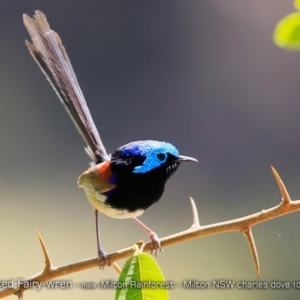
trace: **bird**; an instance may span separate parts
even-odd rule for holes
[[[128,143],[116,149],[112,154],[108,154],[103,144],[80,87],[66,51],[58,34],[51,29],[45,14],[40,11],[36,11],[32,18],[26,14],[23,15],[23,21],[33,42],[25,41],[30,53],[52,86],[86,144],[86,151],[92,161],[90,167],[81,174],[78,179],[78,186],[83,188],[95,212],[97,247],[100,269],[112,264],[103,248],[100,240],[99,219],[98,211],[110,217],[121,219],[131,218],[150,234],[152,249],[157,255],[157,250],[162,248],[158,235],[137,218],[148,208],[162,197],[167,180],[175,173],[181,163],[192,162],[198,162],[197,159],[188,156],[180,155],[178,150],[173,144],[164,141],[150,140],[141,140]]]

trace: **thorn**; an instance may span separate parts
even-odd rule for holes
[[[282,199],[284,204],[287,204],[291,202],[291,199],[284,184],[279,175],[273,166],[271,166],[271,169],[276,180],[282,195]]]
[[[23,296],[24,290],[23,289],[19,289],[19,291],[17,293],[18,300],[23,300]]]
[[[244,230],[244,234],[246,238],[251,251],[252,255],[255,265],[257,275],[258,279],[260,275],[260,268],[258,255],[254,239],[252,233],[251,226],[249,229],[248,227]]]
[[[52,265],[50,257],[47,249],[42,237],[38,231],[37,230],[37,235],[42,248],[45,260],[45,268],[43,269],[47,270],[51,270],[52,269]]]
[[[114,262],[111,264],[112,266],[118,274],[122,274],[121,273],[122,270],[116,262]]]
[[[193,223],[191,227],[191,229],[196,229],[201,227],[200,225],[198,213],[197,208],[193,199],[191,198],[193,197],[190,197],[190,201],[192,209],[193,219]]]

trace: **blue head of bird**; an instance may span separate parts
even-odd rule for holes
[[[112,168],[115,168],[120,170],[126,170],[137,176],[145,175],[152,172],[159,173],[165,176],[166,181],[177,169],[180,163],[187,162],[197,162],[197,160],[187,156],[179,155],[178,149],[173,145],[171,143],[152,140],[144,140],[132,142],[120,147],[112,154],[111,159]]]

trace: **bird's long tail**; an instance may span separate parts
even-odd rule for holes
[[[26,44],[31,54],[43,72],[54,89],[65,108],[87,145],[87,152],[96,164],[109,159],[108,155],[95,125],[81,90],[69,59],[65,49],[58,34],[51,29],[44,14],[37,10],[33,18],[31,18],[25,13],[23,17],[24,23],[32,39],[32,43],[26,41]]]

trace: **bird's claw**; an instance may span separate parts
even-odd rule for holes
[[[151,254],[155,253],[154,254],[156,257],[158,254],[158,249],[159,249],[161,253],[163,250],[161,246],[160,240],[156,233],[155,232],[151,232],[150,235],[151,245],[152,243],[151,248]]]
[[[100,269],[104,270],[104,267],[107,266],[111,266],[111,263],[106,253],[106,252],[101,249],[98,250],[99,267]]]

